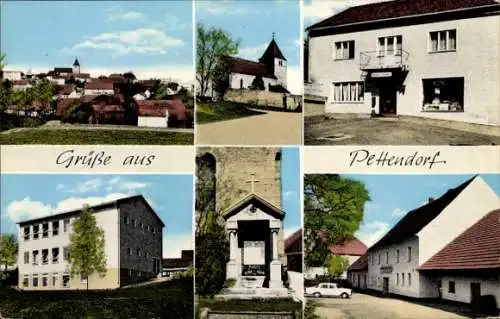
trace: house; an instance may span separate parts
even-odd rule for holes
[[[428,203],[409,212],[377,242],[368,249],[368,279],[366,288],[388,294],[393,294],[416,298],[432,298],[445,297],[440,291],[444,284],[448,283],[450,275],[445,274],[458,264],[453,265],[447,264],[443,256],[453,255],[450,250],[456,250],[457,255],[464,254],[453,241],[464,236],[468,232],[478,235],[474,239],[478,246],[467,252],[471,257],[477,254],[477,258],[463,259],[466,268],[470,267],[473,272],[467,273],[465,268],[453,274],[464,276],[461,286],[473,277],[480,281],[486,292],[492,286],[500,289],[497,270],[493,270],[497,275],[493,277],[489,271],[481,272],[473,270],[488,266],[489,251],[485,250],[479,253],[480,245],[490,245],[495,251],[495,240],[497,233],[485,234],[480,226],[473,226],[490,213],[500,207],[500,202],[498,196],[481,177],[476,176],[455,187],[436,199],[430,198]],[[467,289],[462,289],[453,297],[447,296],[448,299],[463,300],[467,299]],[[477,294],[477,286],[473,286],[473,294]],[[463,243],[463,239],[458,239],[459,243]],[[472,242],[467,245],[476,246]],[[452,294],[456,290],[450,288]]]
[[[189,267],[193,267],[194,254],[193,250],[183,250],[181,253],[181,258],[164,258],[162,262],[162,277],[166,277],[171,278],[180,273],[187,271]]]
[[[15,81],[22,80],[23,78],[23,72],[19,71],[6,70],[2,70],[0,73],[2,75],[2,79],[11,81]]]
[[[138,126],[143,127],[177,127],[185,125],[189,119],[189,112],[181,100],[176,99],[172,100],[136,100],[138,108]]]
[[[72,224],[82,211],[76,210],[24,221],[18,223],[19,252],[18,256],[19,280],[19,288],[25,290],[43,290],[86,289],[88,284],[88,289],[113,289],[132,283],[146,281],[161,274],[162,241],[162,233],[165,225],[142,195],[139,195],[107,202],[90,207],[96,219],[98,226],[104,231],[105,245],[106,273],[103,278],[97,274],[93,274],[88,278],[80,275],[70,276],[69,252],[70,238],[73,231]]]
[[[70,84],[65,84],[62,88],[62,90],[58,92],[57,98],[60,99],[75,98],[79,98],[81,97],[83,92],[82,91],[81,89],[77,89],[74,85]]]
[[[347,278],[348,282],[350,282],[352,287],[356,289],[367,289],[368,267],[368,253],[366,253],[359,258],[348,268],[347,273]]]
[[[284,244],[285,248],[285,253],[287,260],[287,268],[289,271],[293,271],[297,272],[302,273],[303,265],[303,254],[302,243],[303,239],[302,234],[302,227],[295,232],[287,238],[285,239]]]
[[[29,88],[32,88],[33,86],[32,82],[29,80],[16,80],[12,81],[12,89],[15,90],[24,91]]]
[[[402,115],[500,126],[500,115],[498,109],[500,78],[500,2],[493,0],[459,0],[455,1],[441,0],[398,0],[351,7],[333,16],[307,27],[309,40],[308,57],[308,76],[306,88],[314,87],[316,91],[304,93],[326,97],[325,112],[330,113],[345,113],[381,115]],[[480,37],[476,30],[484,30]]]
[[[113,95],[115,91],[114,90],[114,84],[112,81],[104,80],[94,80],[94,81],[87,83],[85,83],[84,90],[84,95],[99,95],[104,94],[109,95]]]

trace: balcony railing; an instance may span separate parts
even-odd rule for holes
[[[405,70],[409,68],[408,67],[409,53],[403,50],[398,50],[394,52],[368,51],[360,53],[360,69],[365,70],[392,69],[401,69]]]

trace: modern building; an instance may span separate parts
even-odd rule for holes
[[[193,267],[194,254],[194,250],[183,250],[181,253],[181,258],[164,258],[162,262],[162,277],[173,278],[177,274],[187,271],[189,267]]]
[[[19,252],[18,257],[19,279],[19,288],[26,290],[43,290],[86,289],[88,284],[89,289],[113,289],[129,284],[148,280],[161,274],[162,250],[162,236],[164,224],[142,195],[138,195],[109,202],[90,207],[96,219],[98,225],[104,232],[106,264],[106,273],[103,278],[97,274],[93,274],[88,278],[81,276],[71,276],[71,266],[69,262],[69,251],[70,239],[73,232],[72,224],[82,211],[76,210],[24,221],[18,223]]]
[[[333,16],[307,27],[309,42],[306,86],[311,92],[304,93],[326,96],[325,113],[348,113],[380,115],[403,115],[493,125],[500,125],[500,115],[498,111],[500,96],[500,4],[497,0],[459,0],[455,1],[441,0],[397,0],[351,7]]]
[[[493,226],[499,222],[492,211],[497,211],[500,206],[499,197],[480,176],[475,176],[447,192],[437,199],[430,198],[428,203],[407,213],[403,218],[376,243],[368,249],[367,257],[368,265],[351,266],[348,278],[352,284],[387,294],[393,294],[417,298],[440,298],[468,302],[479,294],[496,294],[498,303],[498,290],[500,292],[498,248],[499,229]],[[367,275],[367,283],[363,277],[361,285],[357,284],[357,275]],[[449,293],[445,295],[443,288]]]

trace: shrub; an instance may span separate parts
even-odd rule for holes
[[[304,319],[320,319],[320,317],[316,314],[316,310],[317,306],[316,305],[313,301],[309,300],[307,300],[305,305],[304,312]]]
[[[226,280],[224,284],[224,288],[231,288],[235,286],[236,282],[236,280],[234,279],[226,279]]]

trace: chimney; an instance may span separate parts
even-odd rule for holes
[[[429,197],[428,199],[428,203],[430,203],[434,201],[434,198],[433,197]]]

